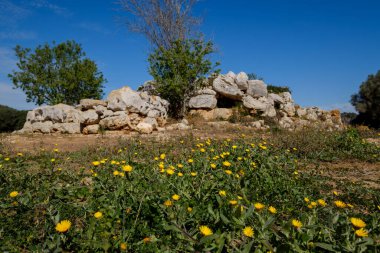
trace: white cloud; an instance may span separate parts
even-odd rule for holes
[[[5,105],[16,109],[23,110],[30,110],[36,107],[36,105],[32,103],[27,103],[26,100],[26,96],[21,90],[13,89],[11,85],[11,84],[4,82],[0,82],[0,103],[1,105]]]
[[[18,22],[23,19],[29,16],[31,13],[26,7],[21,4],[16,4],[8,0],[0,0],[0,26],[7,27],[13,27],[17,26]]]
[[[30,4],[32,7],[39,8],[43,8],[48,9],[54,12],[55,14],[66,17],[71,16],[72,14],[68,9],[58,5],[51,3],[51,1],[45,0],[33,0],[35,1],[31,1]]]

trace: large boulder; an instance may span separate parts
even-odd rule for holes
[[[252,109],[264,112],[270,104],[267,102],[256,99],[251,96],[244,96],[243,99],[243,103],[244,107],[249,108],[247,109]]]
[[[39,107],[33,110],[28,112],[26,121],[32,123],[37,122],[41,122],[50,121],[53,123],[80,123],[83,119],[82,112],[78,110],[71,106],[63,104],[58,104],[51,106],[45,106]]]
[[[192,110],[190,111],[190,115],[195,115],[199,116],[205,120],[209,121],[218,120],[228,120],[233,114],[233,110],[228,108],[216,108],[212,110]]]
[[[99,125],[95,124],[97,125],[91,125],[87,126],[83,129],[82,133],[86,135],[91,134],[95,134],[99,133],[100,128]]]
[[[107,117],[101,120],[100,119],[99,125],[104,129],[114,130],[129,129],[133,129],[132,125],[131,124],[130,119],[127,113],[125,112],[117,112],[112,115],[114,116]]]
[[[102,100],[90,99],[81,99],[78,108],[82,110],[86,110],[93,109],[97,106],[102,106],[107,107],[107,102]]]
[[[203,88],[198,90],[194,93],[197,95],[216,95],[217,93],[213,90],[210,88]]]
[[[65,134],[80,134],[81,132],[81,124],[79,123],[54,123],[52,127],[52,132],[57,132]]]
[[[265,97],[268,95],[267,86],[262,80],[248,80],[248,85],[246,93],[254,98]]]
[[[53,123],[51,121],[48,121],[44,122],[35,122],[32,124],[31,125],[31,132],[34,133],[45,133],[43,134],[51,133],[53,129]]]
[[[136,129],[139,133],[148,134],[152,133],[153,131],[153,126],[151,124],[143,122],[140,122],[136,127]]]
[[[238,87],[237,85],[231,77],[223,76],[224,75],[219,75],[213,82],[213,89],[219,94],[225,97],[235,100],[241,100],[244,94],[243,93]]]
[[[247,74],[244,72],[240,72],[240,73],[236,75],[235,80],[235,82],[239,88],[240,89],[244,91],[247,90],[248,86],[248,79],[249,79]]]
[[[269,93],[268,96],[268,98],[272,99],[276,105],[280,106],[280,105],[285,103],[285,102],[284,98],[277,94],[273,93]]]
[[[114,111],[126,111],[134,113],[138,113],[142,115],[147,115],[151,110],[155,110],[160,112],[160,117],[167,118],[167,112],[169,104],[167,101],[157,96],[151,96],[144,92],[137,92],[126,86],[120,89],[112,91],[109,95],[107,99],[108,104],[107,109]]]
[[[197,95],[199,96],[192,97],[189,102],[189,108],[198,109],[213,109],[215,108],[217,104],[217,100],[215,96],[216,95]]]
[[[85,125],[91,125],[98,124],[100,120],[99,117],[98,113],[94,110],[90,109],[92,110],[89,110],[82,112],[82,122]]]

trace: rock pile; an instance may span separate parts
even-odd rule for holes
[[[339,129],[343,127],[339,110],[327,111],[317,107],[303,108],[295,104],[290,93],[286,92],[277,94],[273,93],[268,93],[267,86],[262,80],[249,80],[248,75],[243,72],[237,74],[229,72],[225,75],[220,75],[214,79],[210,79],[210,86],[199,90],[190,100],[188,105],[191,115],[199,115],[207,120],[225,120],[230,118],[233,114],[233,110],[230,108],[223,108],[223,104],[229,104],[229,107],[233,107],[233,105],[241,104],[252,115],[257,115],[270,120],[272,122],[276,122],[281,128],[290,129],[297,129],[312,125],[316,125],[321,126],[327,129]],[[258,121],[250,125],[260,128],[267,128],[262,121]]]
[[[82,99],[79,105],[75,107],[63,104],[51,106],[43,106],[28,112],[26,122],[23,128],[19,133],[60,133],[77,134],[81,133],[86,134],[94,134],[98,133],[102,130],[122,130],[137,131],[141,133],[150,133],[165,125],[169,103],[167,101],[156,96],[151,96],[144,92],[138,92],[134,91],[128,87],[112,91],[106,100]]]

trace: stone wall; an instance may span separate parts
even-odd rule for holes
[[[169,104],[167,101],[156,96],[151,96],[144,92],[138,92],[134,91],[128,87],[112,91],[105,101],[101,100],[85,99],[81,100],[79,105],[75,107],[63,104],[51,106],[43,106],[28,112],[26,122],[22,130],[17,133],[43,133],[94,134],[98,133],[102,130],[122,130],[137,131],[141,133],[150,133],[165,125],[167,117],[167,112]]]
[[[210,79],[210,86],[199,90],[190,100],[188,106],[192,115],[198,114],[205,119],[210,121],[219,119],[228,120],[232,115],[232,109],[228,108],[216,108],[221,100],[225,100],[232,101],[236,101],[236,104],[240,104],[254,116],[259,116],[264,119],[268,119],[272,122],[276,122],[279,127],[287,129],[298,129],[307,126],[319,126],[330,130],[335,129],[339,129],[343,127],[339,110],[328,111],[315,107],[302,108],[298,105],[296,105],[289,92],[285,92],[278,94],[268,93],[267,86],[262,80],[249,80],[247,74],[243,72],[236,74],[229,71],[226,75],[220,75],[214,79]],[[261,128],[268,128],[260,120],[255,124]]]

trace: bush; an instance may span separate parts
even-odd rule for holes
[[[149,71],[156,81],[156,92],[163,98],[170,102],[170,115],[175,118],[179,118],[184,117],[186,106],[193,92],[204,85],[205,76],[219,71],[218,70],[214,72],[215,67],[219,65],[217,62],[214,66],[206,57],[214,51],[212,42],[205,42],[201,40],[184,40],[186,41],[177,40],[170,49],[158,48],[149,56],[149,60],[150,66]]]
[[[16,130],[20,130],[23,126],[26,120],[27,111],[19,111],[15,109],[2,105],[0,105],[0,132],[12,132]]]
[[[287,92],[291,93],[291,91],[289,87],[285,86],[277,86],[269,84],[267,87],[269,93],[273,93],[278,94],[283,92]]]

